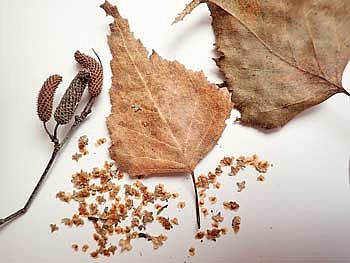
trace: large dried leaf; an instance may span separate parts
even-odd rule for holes
[[[337,93],[346,93],[341,84],[342,74],[350,56],[350,0],[344,0],[240,0],[207,0],[213,20],[212,25],[215,33],[217,49],[222,56],[216,60],[217,64],[225,74],[227,87],[232,91],[232,99],[236,107],[241,113],[241,121],[245,124],[267,128],[272,128],[282,126],[300,112],[327,99]],[[202,1],[194,0],[176,20],[180,20]]]
[[[225,121],[229,116],[232,107],[229,96],[229,92],[225,89],[221,89],[207,81],[203,73],[186,70],[184,66],[177,62],[170,62],[163,59],[154,51],[150,57],[140,41],[135,39],[129,28],[128,21],[122,18],[116,8],[105,2],[102,7],[108,15],[114,17],[114,21],[110,26],[111,33],[108,37],[108,41],[112,55],[111,67],[112,71],[112,86],[110,90],[110,95],[112,106],[112,112],[107,120],[107,124],[112,142],[110,149],[111,156],[116,162],[121,170],[128,172],[131,176],[169,173],[192,172],[199,161],[209,152],[219,139],[225,127]]]

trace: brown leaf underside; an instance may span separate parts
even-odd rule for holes
[[[172,62],[162,59],[154,50],[150,57],[140,41],[135,39],[129,28],[128,21],[120,16],[117,8],[106,2],[101,6],[105,11],[107,15],[114,17],[114,21],[110,26],[111,33],[108,37],[108,41],[112,55],[111,65],[112,73],[112,85],[110,93],[112,112],[106,121],[112,142],[110,149],[111,158],[115,160],[121,171],[127,172],[132,176],[169,173],[192,172],[199,161],[209,152],[219,139],[226,125],[225,120],[229,117],[232,106],[227,89],[219,89],[214,85],[209,83],[201,72],[195,72],[188,70],[178,62]]]
[[[213,19],[212,24],[216,38],[216,46],[221,56],[216,62],[225,75],[227,88],[232,91],[232,100],[237,108],[241,113],[241,122],[248,125],[266,128],[273,128],[282,126],[305,109],[318,104],[335,94],[341,92],[348,94],[341,85],[342,74],[350,56],[350,35],[348,31],[350,27],[350,0],[300,0],[296,1],[284,0],[279,1],[271,0],[208,0],[208,5]],[[175,21],[180,20],[194,9],[202,1],[194,0]]]

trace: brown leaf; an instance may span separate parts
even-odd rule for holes
[[[213,19],[212,24],[216,38],[216,46],[221,56],[216,62],[225,75],[226,79],[225,83],[232,92],[232,100],[237,108],[241,113],[241,123],[266,128],[273,128],[282,126],[302,111],[310,107],[318,104],[337,93],[347,93],[342,86],[341,82],[342,74],[350,56],[350,0],[300,0],[296,1],[284,0],[279,1],[271,0],[208,0],[208,5]],[[176,21],[180,20],[202,1],[195,0],[187,6],[183,13],[179,15]]]
[[[199,161],[209,152],[219,139],[225,127],[225,121],[229,116],[232,105],[229,99],[229,92],[225,89],[220,89],[208,82],[202,72],[195,72],[188,70],[178,62],[172,62],[162,59],[154,50],[150,57],[140,41],[135,39],[129,28],[128,21],[121,17],[116,7],[112,6],[106,1],[101,7],[106,11],[107,15],[114,17],[114,22],[110,25],[111,35],[107,37],[112,55],[111,67],[113,75],[110,95],[112,106],[112,112],[107,120],[107,124],[112,142],[110,153],[122,171],[128,172],[132,176],[169,173],[192,172]]]

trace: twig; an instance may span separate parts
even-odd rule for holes
[[[20,216],[26,213],[32,203],[33,200],[37,194],[39,190],[39,189],[47,175],[60,149],[59,144],[55,144],[55,146],[50,159],[46,167],[37,184],[26,203],[23,208],[6,217],[7,218],[0,219],[0,226],[11,221],[19,216]]]
[[[196,216],[198,229],[200,229],[200,217],[199,206],[198,197],[197,188],[196,186],[194,173],[193,171],[191,174],[194,190],[195,194],[196,210]]]
[[[43,122],[44,129],[48,135],[51,141],[52,139],[53,141],[53,136],[48,129],[46,125],[46,122]]]
[[[81,124],[91,112],[95,99],[91,97],[84,109],[80,115],[75,116],[75,120],[73,124],[64,139],[60,143],[57,137],[57,130],[59,125],[56,124],[53,137],[49,132],[44,124],[45,129],[51,138],[54,145],[54,149],[52,153],[51,157],[44,171],[29,198],[25,204],[23,208],[13,213],[5,218],[0,219],[0,226],[1,226],[9,222],[26,213],[31,205],[47,175],[58,153],[70,137],[75,128]]]
[[[60,126],[57,122],[56,124],[55,129],[53,133],[53,140],[56,139],[57,139],[57,134],[58,126]]]

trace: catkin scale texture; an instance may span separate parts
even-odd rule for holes
[[[81,70],[72,81],[67,89],[55,111],[54,116],[55,119],[58,124],[63,125],[67,124],[71,120],[83,94],[84,90],[86,86],[89,81],[90,77],[89,71],[85,70]]]
[[[43,84],[39,92],[38,98],[37,101],[37,112],[40,120],[44,122],[46,122],[51,118],[52,112],[52,107],[54,95],[55,91],[62,80],[62,77],[59,75],[53,75],[49,77],[48,77]]]
[[[91,96],[91,97],[95,97],[99,95],[102,89],[103,81],[103,70],[101,64],[99,63],[93,58],[80,52],[81,51],[76,51],[74,55],[76,61],[83,67],[89,70],[90,72],[91,78],[88,84],[88,89]]]

